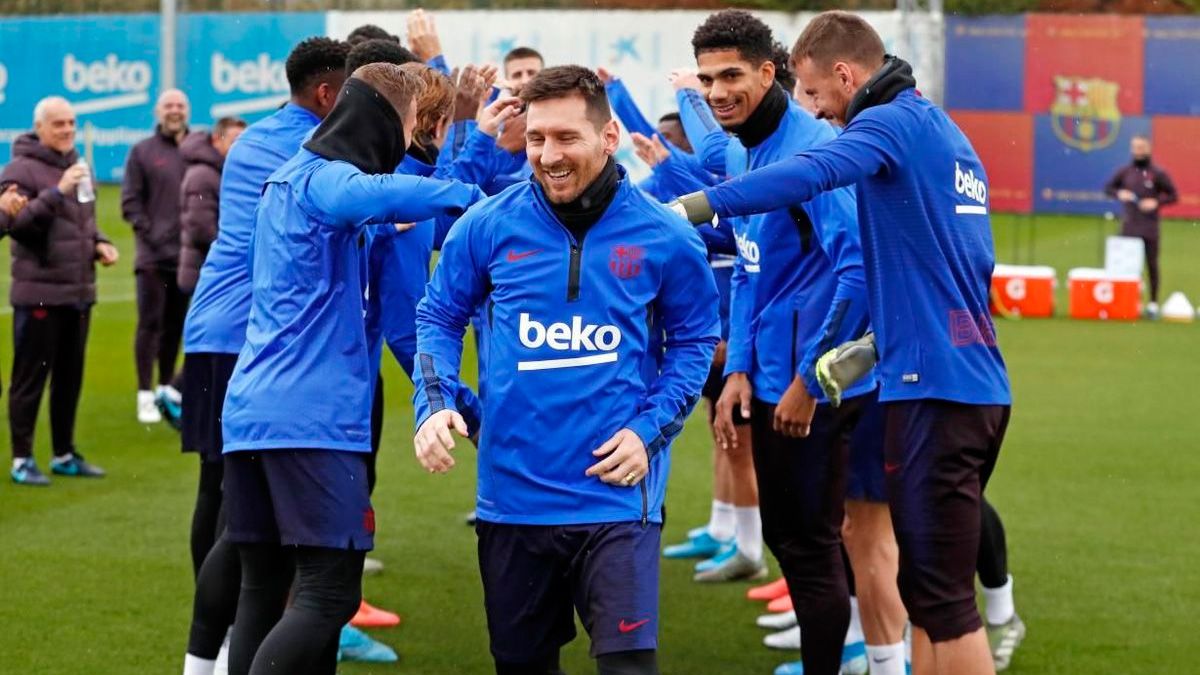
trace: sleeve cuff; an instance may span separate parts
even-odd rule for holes
[[[648,415],[642,414],[625,426],[636,435],[642,442],[646,450],[648,458],[653,459],[667,443]]]

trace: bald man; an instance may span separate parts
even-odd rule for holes
[[[178,411],[181,395],[172,385],[188,298],[178,287],[176,279],[180,252],[180,185],[186,168],[179,146],[188,133],[189,103],[185,94],[175,88],[161,93],[155,107],[156,127],[153,135],[136,144],[128,155],[122,190],[122,214],[134,229],[136,240],[135,270],[138,317],[135,341],[135,357],[138,383],[137,418],[140,423],[148,424],[162,421],[160,410]],[[158,365],[157,390],[151,390],[156,360]]]
[[[81,385],[91,306],[96,302],[94,262],[110,265],[117,261],[118,252],[97,229],[94,200],[79,201],[76,188],[90,171],[79,163],[75,144],[76,116],[70,104],[60,97],[47,97],[34,107],[34,131],[15,138],[11,160],[0,175],[7,201],[25,202],[23,208],[9,214],[7,233],[12,240],[10,300],[13,307],[13,367],[8,406],[13,464],[10,478],[19,485],[47,486],[50,479],[38,469],[33,457],[34,430],[46,380],[51,379],[49,407],[53,456],[50,467],[54,475],[74,477],[101,477],[105,471],[83,459],[74,444],[74,428]]]

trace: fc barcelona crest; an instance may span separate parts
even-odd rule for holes
[[[643,247],[628,245],[616,245],[611,248],[609,266],[611,271],[617,278],[628,279],[638,276],[642,270],[642,263],[645,253]]]
[[[1104,148],[1112,144],[1118,134],[1121,118],[1117,102],[1119,87],[1117,83],[1095,78],[1087,78],[1055,76],[1055,83],[1057,92],[1055,100],[1050,110],[1053,130],[1060,140],[1070,147],[1087,152]]]

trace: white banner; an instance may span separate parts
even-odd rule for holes
[[[555,10],[506,11],[485,10],[477,11],[440,11],[434,13],[445,54],[451,67],[469,63],[499,63],[507,52],[517,46],[531,46],[543,54],[548,65],[573,63],[590,67],[605,67],[623,80],[647,118],[653,120],[678,108],[667,75],[673,68],[696,67],[690,40],[695,29],[712,13],[705,11]],[[888,50],[912,63],[921,92],[935,101],[941,101],[941,15],[909,14],[891,11],[860,13],[878,30]],[[407,11],[343,12],[327,12],[327,35],[342,39],[358,26],[369,22],[404,37]],[[814,13],[757,12],[758,16],[771,27],[777,40],[789,49]],[[644,168],[625,146],[620,158],[637,176],[643,175]]]

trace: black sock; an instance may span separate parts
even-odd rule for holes
[[[980,544],[977,562],[977,570],[981,584],[986,588],[999,588],[1005,586],[1008,581],[1007,552],[1006,537],[1003,524],[998,514],[985,498],[981,502],[981,531]]]
[[[365,551],[309,547],[297,547],[294,554],[296,567],[295,586],[292,602],[258,648],[250,671],[252,675],[312,673],[333,673],[325,668],[337,665],[323,663],[323,657],[327,658],[329,641],[336,639],[344,625],[353,617],[361,601],[362,566]]]
[[[564,675],[560,665],[560,653],[556,650],[553,654],[545,658],[533,662],[521,663],[508,663],[499,661],[495,662],[496,675]]]
[[[218,519],[223,501],[221,486],[223,475],[223,464],[219,462],[209,462],[201,460],[200,465],[198,490],[191,525],[190,542],[194,575],[198,577],[201,566],[219,534]]]
[[[281,618],[294,575],[291,557],[282,546],[267,544],[237,544],[241,567],[241,579],[237,610],[231,637],[228,671],[230,675],[247,675],[263,640]]]
[[[227,633],[235,618],[240,590],[241,564],[236,546],[223,537],[211,548],[197,577],[188,647],[188,653],[204,659],[215,659]]]
[[[600,655],[597,659],[598,675],[658,675],[659,671],[657,663],[655,650],[636,650],[632,651],[617,652]]]

